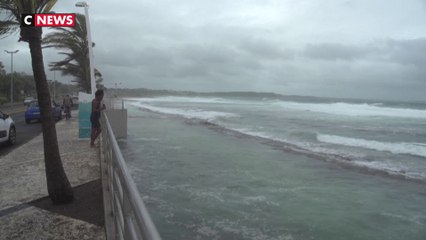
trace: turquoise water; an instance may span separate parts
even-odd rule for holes
[[[197,118],[186,118],[174,115],[149,112],[129,105],[129,137],[125,140],[120,140],[120,145],[136,183],[163,239],[366,239],[426,239],[426,189],[423,183],[401,180],[372,172],[318,159],[313,154],[302,154],[276,144],[271,144],[267,139],[247,136],[201,121]],[[223,106],[216,106],[217,110],[225,110]]]
[[[321,159],[359,168],[363,168],[399,177],[426,181],[426,105],[405,103],[355,102],[342,102],[345,100],[319,100],[308,102],[309,98],[283,99],[274,99],[253,97],[249,93],[247,97],[222,98],[218,97],[187,97],[163,96],[148,98],[135,99],[128,103],[145,111],[150,111],[183,118],[205,123],[212,125],[225,132],[234,132],[242,136],[262,139],[265,143],[274,147],[299,153]]]

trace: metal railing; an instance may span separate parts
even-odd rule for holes
[[[162,240],[144,204],[133,180],[129,172],[116,140],[107,116],[103,112],[102,120],[101,161],[101,169],[104,197],[105,221],[107,240],[118,239],[131,240],[135,239],[158,240]]]

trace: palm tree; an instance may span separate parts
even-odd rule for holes
[[[63,50],[60,54],[65,55],[65,59],[61,61],[50,63],[51,70],[58,70],[62,72],[62,75],[70,75],[74,77],[72,81],[76,83],[80,89],[86,92],[91,92],[89,56],[87,34],[85,15],[80,14],[76,14],[75,28],[55,28],[54,32],[47,34],[43,40],[44,47],[51,48],[51,47]],[[103,80],[99,71],[95,68],[95,77],[98,85]],[[91,46],[95,46],[93,42]]]
[[[5,36],[14,32],[20,29],[20,36],[19,41],[28,42],[31,54],[32,66],[40,109],[42,121],[44,152],[47,187],[48,193],[53,203],[59,204],[73,201],[73,192],[68,179],[64,171],[60,155],[54,119],[53,118],[51,106],[51,98],[44,68],[42,49],[41,45],[42,33],[42,28],[38,27],[20,27],[20,18],[22,13],[46,13],[51,11],[52,7],[56,4],[57,0],[1,0],[0,5],[0,16],[4,16],[0,21],[0,36]]]

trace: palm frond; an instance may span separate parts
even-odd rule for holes
[[[18,19],[17,17],[19,13],[18,12],[17,6],[14,5],[14,1],[12,0],[2,0],[0,3],[0,38],[3,38],[7,36],[15,31],[19,28],[19,24]]]
[[[47,13],[51,11],[54,6],[57,2],[57,0],[44,0],[39,13]]]
[[[87,34],[85,16],[81,14],[76,14],[76,25],[72,28],[55,28],[54,31],[46,35],[43,40],[43,48],[55,48],[61,50],[59,54],[64,56],[65,58],[60,61],[50,63],[49,66],[51,70],[59,70],[62,75],[69,75],[74,77],[73,80],[81,89],[87,92],[91,90],[90,83],[90,75]],[[98,82],[102,81],[102,76],[98,70],[97,71],[95,78],[97,78]],[[91,46],[95,46],[93,42]]]
[[[4,38],[15,32],[19,29],[20,26],[18,22],[11,20],[1,21],[0,19],[0,39]]]

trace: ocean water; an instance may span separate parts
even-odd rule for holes
[[[129,137],[118,141],[145,202],[163,239],[422,239],[426,238],[426,106],[419,104],[351,101],[270,98],[259,96],[227,96],[201,97],[164,96],[128,99],[125,104],[129,110]]]

